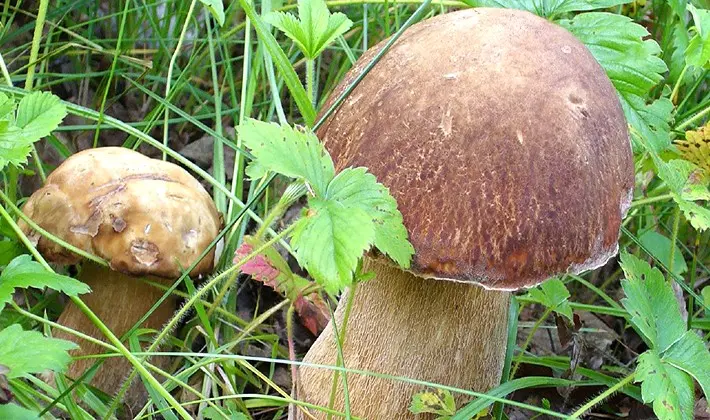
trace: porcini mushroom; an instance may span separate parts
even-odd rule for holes
[[[588,50],[565,29],[525,11],[479,8],[445,14],[411,26],[355,88],[317,132],[338,167],[365,166],[388,188],[397,200],[416,253],[409,271],[399,270],[381,256],[367,258],[367,267],[375,273],[375,278],[357,287],[348,321],[343,351],[345,367],[407,377],[482,392],[499,384],[506,343],[508,291],[533,286],[554,275],[567,272],[577,273],[600,266],[617,253],[620,223],[629,207],[634,180],[632,156],[625,118],[613,85]],[[369,419],[409,419],[407,407],[421,386],[350,373],[347,380],[352,414]],[[300,370],[299,397],[315,404],[328,406],[333,370],[304,366]],[[305,356],[305,363],[335,365],[337,352],[332,322],[342,324],[348,294],[342,297],[333,320]],[[365,53],[331,95],[336,99],[380,49],[382,43]],[[336,397],[336,409],[343,409],[341,390]]]
[[[92,292],[81,298],[116,336],[123,336],[162,296],[165,292],[140,280],[138,275],[168,286],[194,263],[217,235],[221,226],[221,219],[208,193],[189,173],[175,164],[150,158],[129,149],[114,147],[87,150],[73,155],[48,176],[45,185],[31,196],[23,207],[23,212],[44,229],[74,246],[107,261],[110,268],[88,261],[84,262],[78,278],[92,287]],[[116,392],[132,365],[120,356],[105,360],[90,383],[108,394]],[[81,258],[20,222],[21,229],[36,243],[37,249],[50,261],[65,264],[78,264]],[[60,324],[99,339],[103,338],[98,329],[70,302],[57,320]],[[145,328],[159,329],[169,320],[176,308],[176,299],[171,297],[163,302],[141,326]],[[73,356],[103,353],[103,348],[62,331],[54,331],[55,336],[77,342],[80,346]],[[71,365],[67,374],[76,380],[97,360],[88,358],[77,360]],[[194,276],[211,271],[215,252],[211,251],[189,274]],[[125,401],[132,407],[143,399],[144,390],[137,385],[129,391]]]

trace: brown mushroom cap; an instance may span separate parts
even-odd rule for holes
[[[46,185],[30,196],[22,211],[44,229],[75,246],[109,261],[111,269],[131,275],[152,275],[169,278],[177,277],[195,261],[217,235],[221,226],[221,218],[208,193],[189,173],[175,164],[150,158],[129,149],[114,147],[87,150],[73,155],[48,176]],[[37,242],[37,249],[50,260],[63,263],[78,263],[80,257],[33,231],[24,223],[20,223],[21,229]],[[213,264],[214,250],[191,271],[192,275],[211,271]]]
[[[619,225],[629,206],[634,182],[633,164],[627,126],[614,86],[585,46],[564,29],[530,13],[516,10],[477,8],[445,14],[410,27],[317,132],[339,168],[364,165],[386,185],[397,200],[416,253],[410,270],[419,276],[479,283],[488,288],[511,290],[534,285],[555,274],[599,267],[618,251]],[[366,52],[331,95],[331,102],[347,87],[379,50],[382,44]]]

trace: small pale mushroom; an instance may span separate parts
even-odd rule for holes
[[[343,351],[344,367],[406,377],[481,392],[499,385],[505,351],[509,291],[533,286],[558,273],[578,273],[601,266],[617,253],[620,224],[630,205],[634,181],[633,162],[626,122],[616,92],[606,74],[587,49],[566,30],[528,12],[501,9],[475,8],[437,16],[410,27],[316,132],[334,159],[337,168],[366,166],[396,197],[416,253],[408,273],[395,267],[381,256],[368,256],[366,266],[376,277],[358,286],[348,321]],[[419,385],[352,373],[347,376],[351,413],[366,419],[413,419],[408,410],[413,395],[425,388]],[[333,382],[333,370],[301,366],[298,398],[327,407]],[[330,323],[303,359],[308,364],[336,365],[336,348],[333,321],[341,327],[348,295],[346,291]],[[380,49],[382,44],[367,51],[332,94],[328,108]],[[338,383],[334,409],[343,410],[342,383]]]
[[[195,262],[217,235],[222,224],[220,216],[210,196],[195,178],[175,164],[149,158],[128,148],[108,147],[87,150],[73,155],[48,176],[46,184],[32,195],[23,207],[23,212],[42,228],[69,243],[108,262],[110,269],[90,261],[83,261],[78,278],[92,287],[92,293],[82,296],[82,301],[120,338],[163,296],[164,291],[141,281],[140,276],[168,286]],[[115,393],[131,368],[130,362],[120,357],[112,357],[104,362],[89,383],[108,394]],[[79,264],[82,258],[33,230],[21,221],[20,226],[47,260],[62,264]],[[98,330],[71,301],[57,320],[60,324],[99,339],[104,339]],[[170,318],[176,309],[177,299],[171,296],[162,303],[141,326],[145,328],[160,329]],[[103,348],[59,330],[53,332],[54,336],[74,341],[81,346],[73,355],[78,356],[104,353]],[[67,376],[78,379],[97,359],[78,359],[70,366]],[[215,251],[210,251],[190,272],[191,276],[212,272]],[[137,380],[124,401],[133,407],[144,399],[145,391]]]

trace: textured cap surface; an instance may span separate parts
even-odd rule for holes
[[[633,164],[626,122],[614,87],[588,50],[566,30],[525,11],[479,8],[449,13],[411,26],[317,132],[339,168],[364,165],[386,185],[397,200],[416,252],[410,271],[422,276],[475,282],[491,289],[514,289],[531,286],[561,272],[578,272],[602,265],[618,251],[619,224],[630,203],[634,179]],[[375,55],[382,44],[365,53],[331,95],[331,103]]]
[[[111,268],[127,274],[177,277],[195,261],[217,235],[221,226],[221,218],[207,192],[187,171],[172,163],[149,158],[132,150],[116,147],[108,147],[88,150],[73,155],[50,174],[45,185],[31,196],[22,211],[44,229],[75,246],[109,261]],[[39,251],[49,259],[63,263],[77,263],[81,258],[33,231],[24,223],[20,223],[21,228],[35,242]],[[212,250],[192,271],[192,276],[212,270],[214,254]]]

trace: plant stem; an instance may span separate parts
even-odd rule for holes
[[[8,86],[12,87],[13,85],[10,74],[9,73],[7,69],[6,65],[2,56],[2,54],[0,54],[0,70]]]
[[[182,47],[188,26],[193,14],[196,3],[197,0],[192,0],[176,47],[171,57],[169,65],[166,83],[165,97],[166,101],[169,100],[172,78],[173,69],[175,65],[178,55]],[[169,110],[166,108],[164,112],[163,137],[163,144],[167,149],[168,145],[169,125]],[[165,150],[163,150],[163,160],[167,160],[167,154]]]
[[[42,36],[49,0],[40,0],[38,12],[35,22],[35,26],[34,31],[29,60],[29,66],[27,70],[25,85],[25,90],[29,91],[33,90],[33,86],[36,63],[40,47],[40,43]]]
[[[706,116],[710,111],[710,106],[709,106],[704,109],[677,126],[676,129],[679,130],[684,130],[685,128]]]
[[[530,344],[533,338],[535,333],[539,328],[542,324],[549,316],[552,313],[553,309],[552,307],[548,307],[543,314],[535,323],[527,336],[526,340],[521,348],[521,353],[524,353]],[[518,360],[511,370],[509,379],[513,379],[517,371],[521,362]]]
[[[675,84],[670,98],[673,104],[676,104],[677,100],[677,97],[681,83],[690,65],[686,64],[685,65],[680,74]]]
[[[344,344],[348,321],[350,313],[351,312],[358,284],[356,281],[351,287],[346,304],[342,325],[337,332],[337,351],[336,366],[340,367],[344,367],[342,348]],[[335,401],[339,371],[333,371],[333,377],[328,405],[328,409],[333,409]],[[343,371],[343,380],[344,402],[346,412],[349,416],[350,411],[348,394],[347,377],[347,373]],[[333,312],[331,311],[331,319],[335,319]],[[334,321],[333,327],[337,330],[338,328]],[[329,413],[327,420],[331,420],[331,416]]]
[[[222,98],[217,69],[217,65],[211,23],[212,17],[207,15],[205,19],[207,30],[208,50],[209,50],[211,74],[213,83],[215,114],[215,130],[218,136],[213,139],[213,175],[217,182],[224,184],[226,181],[224,162],[224,148],[222,140],[223,131],[221,114],[222,102]],[[218,210],[221,212],[226,212],[226,196],[221,192],[215,189],[213,193],[215,203]]]
[[[576,411],[569,417],[570,420],[574,420],[579,418],[596,405],[602,402],[602,401],[633,381],[635,373],[632,373],[625,378],[614,385],[581,407]]]
[[[307,94],[314,108],[316,107],[317,98],[317,93],[315,84],[315,60],[310,58],[306,60],[306,88]]]
[[[668,268],[669,275],[668,278],[668,282],[672,281],[672,274],[674,266],[674,261],[676,246],[676,242],[678,238],[678,234],[680,218],[680,207],[676,206],[674,213],[674,218],[672,234],[670,245]]]

